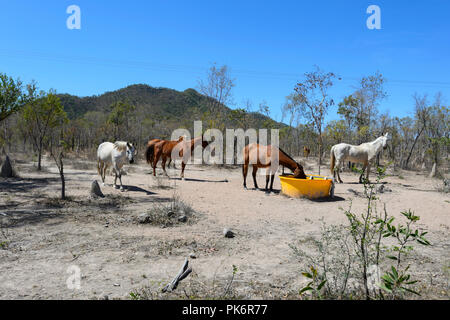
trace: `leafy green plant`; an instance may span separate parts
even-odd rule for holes
[[[326,285],[327,279],[323,276],[325,275],[319,275],[317,270],[314,266],[310,266],[310,271],[308,272],[303,272],[302,275],[307,278],[312,280],[309,283],[299,291],[299,294],[302,295],[307,292],[312,292],[315,297],[320,300],[322,299],[322,295],[321,292],[324,287],[325,283]]]
[[[336,226],[328,227],[324,225],[320,240],[313,241],[319,253],[316,257],[309,257],[301,250],[293,246],[290,247],[300,256],[308,258],[309,270],[301,274],[310,280],[306,286],[300,290],[300,296],[310,291],[315,299],[364,297],[367,299],[404,298],[404,294],[408,293],[419,294],[414,287],[417,282],[409,272],[410,265],[403,267],[403,263],[407,255],[414,249],[413,243],[430,246],[430,242],[426,239],[427,232],[414,227],[421,218],[409,210],[401,212],[402,216],[407,221],[402,224],[394,224],[395,218],[388,215],[385,203],[382,210],[377,209],[379,200],[376,187],[385,176],[385,168],[377,167],[376,183],[371,183],[363,178],[364,188],[364,194],[367,201],[366,209],[360,213],[353,213],[351,203],[349,209],[344,211],[349,225],[340,227]],[[387,271],[380,277],[380,268],[387,265]],[[384,239],[391,239],[389,247],[384,244]],[[395,266],[384,261],[396,261]],[[348,284],[352,282],[353,286]]]
[[[397,262],[396,266],[391,266],[391,270],[386,272],[382,277],[381,289],[394,296],[398,293],[410,292],[419,295],[415,290],[411,289],[411,285],[417,283],[417,280],[411,280],[411,275],[406,272],[409,270],[409,265],[403,270],[401,270],[401,264],[403,260],[403,257],[413,250],[413,246],[408,244],[416,242],[422,245],[428,246],[430,243],[424,236],[428,233],[425,231],[420,231],[412,226],[421,219],[410,210],[401,213],[407,220],[405,225],[399,224],[396,227],[393,223],[395,218],[391,217],[385,224],[385,227],[383,233],[383,237],[388,238],[393,238],[396,240],[396,244],[391,246],[391,251],[397,254],[388,256],[386,257]]]

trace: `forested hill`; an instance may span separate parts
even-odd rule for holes
[[[177,122],[181,121],[185,126],[194,121],[205,119],[205,114],[208,110],[207,97],[199,93],[193,89],[188,89],[184,91],[178,91],[166,88],[156,88],[143,84],[136,84],[114,91],[108,92],[97,96],[79,97],[67,94],[60,94],[59,96],[66,112],[71,120],[84,117],[89,112],[99,112],[107,115],[112,109],[113,104],[120,101],[128,103],[136,107],[135,112],[142,117],[160,121]],[[252,125],[267,126],[269,123],[271,127],[280,127],[284,126],[259,113],[252,112],[245,114],[245,121]],[[242,114],[237,115],[228,107],[221,105],[220,107],[224,122],[233,126],[238,125],[238,122],[244,120]]]

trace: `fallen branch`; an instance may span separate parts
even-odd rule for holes
[[[192,272],[192,268],[188,266],[189,262],[187,258],[186,258],[182,267],[175,278],[168,284],[162,289],[162,292],[171,292],[177,288],[179,282],[180,282],[184,279]]]

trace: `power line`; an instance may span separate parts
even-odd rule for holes
[[[42,53],[27,51],[4,51],[0,51],[0,56],[13,58],[36,59],[53,62],[70,63],[77,63],[109,67],[113,67],[152,70],[153,71],[164,71],[186,73],[200,75],[206,73],[207,67],[201,66],[183,65],[165,64],[145,61],[119,60],[114,59],[82,56],[59,56]],[[236,68],[231,70],[232,75],[264,79],[277,79],[298,81],[302,79],[303,75],[299,73],[290,73],[271,71],[260,71]],[[387,83],[395,85],[408,86],[429,86],[445,88],[450,88],[450,82],[418,80],[388,79]],[[359,77],[340,75],[338,81],[357,83],[361,78]]]

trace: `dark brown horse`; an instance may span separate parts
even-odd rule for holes
[[[147,145],[146,153],[146,157],[147,163],[151,164],[153,169],[153,175],[156,176],[156,165],[161,157],[163,171],[168,177],[168,175],[165,169],[165,164],[168,159],[172,160],[171,156],[172,154],[172,150],[185,138],[181,135],[178,140],[173,141],[165,140],[156,141],[157,139],[150,140]]]
[[[304,146],[303,149],[304,158],[305,156],[307,159],[310,153],[310,148],[306,146]]]
[[[179,153],[180,158],[182,158],[182,165],[181,163],[182,169],[181,174],[181,178],[184,179],[184,171],[187,163],[190,157],[193,155],[194,149],[197,145],[201,145],[202,149],[204,149],[210,143],[207,141],[203,140],[203,136],[192,139],[188,141],[184,141],[178,144],[176,148],[176,149]],[[185,153],[186,150],[186,155]]]
[[[243,153],[244,155],[243,174],[244,182],[244,188],[247,189],[246,180],[249,164],[251,164],[253,169],[252,173],[255,189],[258,189],[256,178],[256,175],[258,168],[268,168],[268,174],[266,174],[266,185],[265,189],[267,193],[273,192],[273,187],[274,175],[278,168],[271,168],[272,155],[276,155],[278,151],[278,160],[279,164],[288,168],[293,171],[295,178],[306,179],[306,176],[301,165],[294,160],[287,154],[279,148],[271,145],[263,146],[256,143],[252,143],[244,147]],[[270,189],[268,189],[269,179],[271,176]]]

